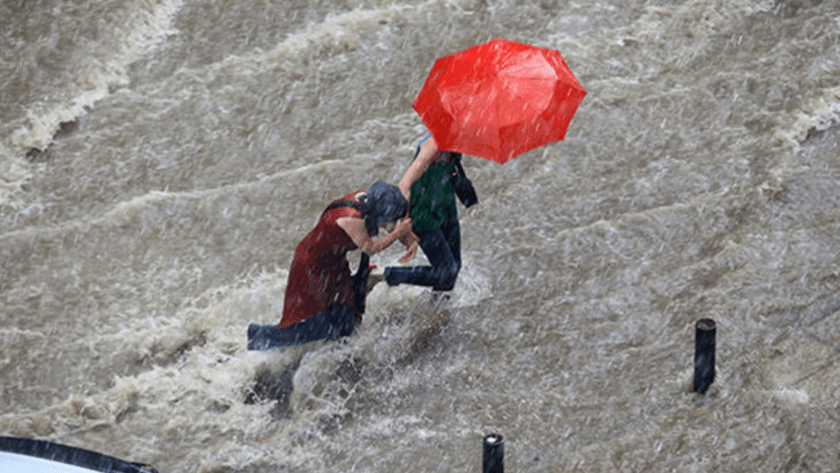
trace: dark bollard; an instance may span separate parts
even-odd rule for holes
[[[483,473],[503,473],[504,471],[503,463],[504,451],[504,440],[502,435],[498,434],[490,434],[484,437],[483,446]]]
[[[695,364],[693,390],[701,395],[706,393],[706,392],[714,381],[715,375],[715,363],[716,325],[714,319],[701,319],[696,322],[695,347]]]

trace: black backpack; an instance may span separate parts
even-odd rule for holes
[[[456,195],[463,205],[467,208],[478,203],[478,196],[470,180],[466,175],[461,163],[462,154],[453,152],[450,155],[450,160],[453,164],[455,169],[452,176],[452,180],[455,190]]]

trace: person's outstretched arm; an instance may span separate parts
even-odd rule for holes
[[[363,219],[354,217],[342,217],[336,220],[336,224],[345,231],[345,232],[362,251],[371,256],[387,248],[396,241],[411,231],[412,221],[408,217],[401,219],[392,231],[375,242],[368,234]]]
[[[436,142],[434,141],[434,137],[430,136],[421,144],[419,154],[406,171],[398,186],[408,202],[410,207],[410,196],[411,188],[416,181],[421,177],[426,170],[435,160],[439,152]]]

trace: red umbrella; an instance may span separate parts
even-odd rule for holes
[[[496,39],[451,55],[437,59],[413,107],[429,128],[439,148],[485,158],[502,163],[524,152],[563,139],[574,114],[586,94],[558,51],[500,39]]]

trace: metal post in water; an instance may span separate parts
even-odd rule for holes
[[[695,364],[693,390],[701,395],[706,393],[706,392],[714,381],[715,375],[715,356],[716,334],[716,325],[713,319],[706,318],[696,321],[695,344]]]
[[[489,434],[484,437],[483,444],[483,473],[503,473],[504,471],[503,463],[504,451],[504,440],[502,435],[498,434]]]

